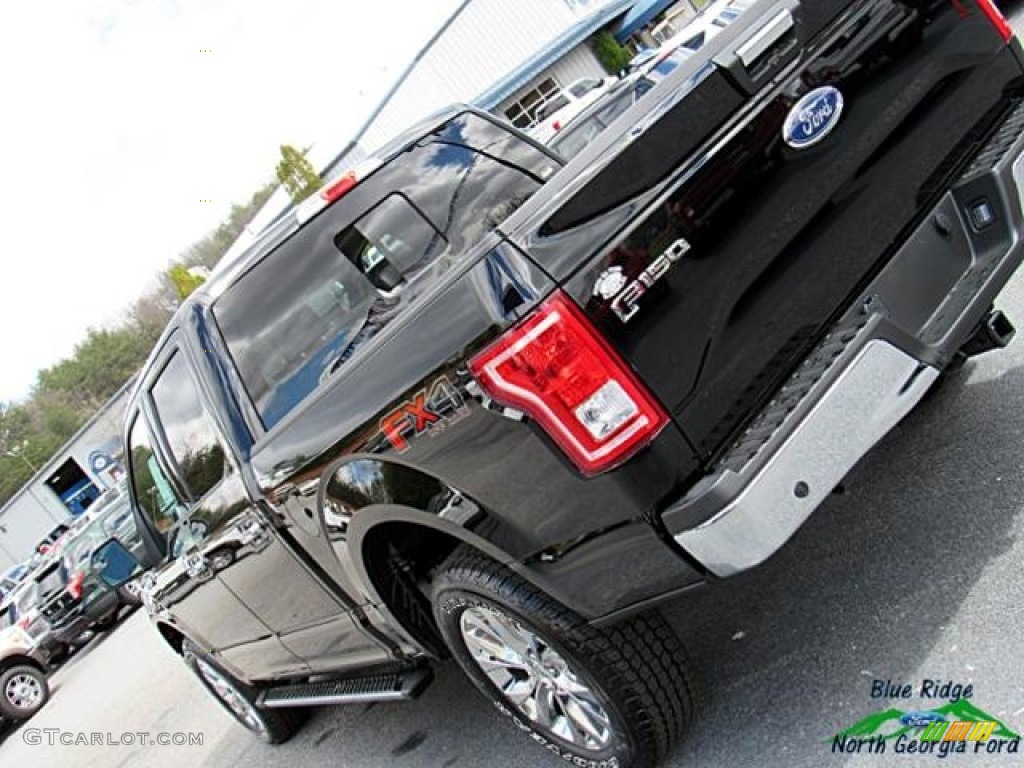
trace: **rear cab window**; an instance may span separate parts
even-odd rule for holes
[[[272,429],[304,399],[342,367],[395,318],[403,313],[457,262],[462,254],[496,227],[535,192],[559,165],[548,154],[473,112],[454,117],[393,158],[341,200],[325,209],[245,273],[213,303],[213,316],[244,385],[265,429]]]

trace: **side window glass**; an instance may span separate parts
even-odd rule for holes
[[[174,459],[179,467],[184,481],[194,498],[199,499],[222,480],[226,471],[226,452],[211,418],[204,408],[184,355],[177,351],[168,363],[152,388],[151,393],[158,417]]]
[[[158,531],[165,533],[184,517],[186,509],[181,500],[177,496],[163,471],[159,465],[153,447],[153,440],[143,418],[139,415],[132,426],[129,436],[128,453],[131,466],[133,487],[136,499],[142,511],[153,523]]]

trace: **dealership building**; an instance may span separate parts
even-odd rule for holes
[[[31,554],[39,540],[60,523],[65,523],[83,512],[105,490],[116,484],[125,475],[123,454],[122,425],[133,380],[124,385],[45,465],[37,466],[20,457],[33,471],[33,477],[0,510],[0,571],[25,560]]]

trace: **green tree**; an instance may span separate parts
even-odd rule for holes
[[[604,30],[595,37],[593,44],[593,48],[595,55],[609,74],[615,75],[625,69],[632,57],[629,50],[620,45],[609,31]]]
[[[139,368],[151,348],[135,329],[123,326],[115,329],[89,329],[85,339],[76,346],[72,356],[39,373],[33,395],[64,394],[76,408],[83,409],[86,414],[92,413],[106,402]]]
[[[181,261],[188,266],[202,266],[213,269],[225,253],[238,238],[277,188],[278,184],[271,182],[257,190],[245,204],[233,205],[227,219],[214,230],[188,248],[182,255]]]
[[[172,265],[168,271],[168,276],[175,286],[179,299],[184,300],[205,282],[205,278],[194,270],[189,268],[180,263]]]
[[[302,152],[290,145],[282,145],[280,149],[281,159],[276,168],[277,177],[295,203],[299,203],[311,195],[322,186],[324,182]]]

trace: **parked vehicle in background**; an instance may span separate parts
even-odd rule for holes
[[[0,719],[14,723],[26,720],[36,713],[48,700],[50,693],[47,677],[49,670],[45,660],[24,630],[16,626],[4,626],[4,619],[0,614]]]
[[[598,135],[659,82],[670,74],[692,55],[688,50],[677,49],[663,54],[655,61],[651,61],[645,70],[622,79],[600,98],[578,114],[547,141],[547,145],[565,159],[573,157],[587,147]],[[688,87],[695,87],[700,81],[703,72],[692,78]]]
[[[58,640],[41,610],[42,593],[39,584],[29,577],[0,602],[0,626],[16,626],[23,629],[38,649],[42,657],[50,664],[63,660],[70,653],[70,646]]]
[[[0,577],[0,601],[18,586],[29,572],[29,568],[27,564],[18,564],[7,569]]]
[[[738,18],[753,4],[753,0],[718,0],[705,6],[699,14],[682,29],[662,44],[667,48],[681,47],[692,52],[698,51],[713,38]]]
[[[573,157],[585,148],[602,131],[635,102],[702,48],[710,39],[740,16],[750,3],[745,0],[725,4],[714,3],[683,29],[657,49],[648,49],[636,57],[628,70],[632,73],[626,76],[587,107],[579,112],[556,132],[549,135],[545,143],[566,159]],[[683,89],[696,87],[709,68],[693,76]]]
[[[607,78],[585,78],[575,81],[549,100],[538,112],[539,121],[528,133],[539,141],[545,142],[581,111],[598,99],[617,81],[614,77]]]
[[[647,65],[652,62],[663,53],[659,46],[654,48],[644,48],[638,51],[629,61],[626,66],[618,74],[621,79],[638,72]]]
[[[139,531],[146,542],[145,604],[162,638],[237,721],[271,743],[290,737],[308,705],[410,699],[429,682],[433,662],[451,655],[496,710],[567,764],[647,768],[664,759],[692,716],[691,671],[679,639],[653,606],[709,582],[755,568],[782,548],[849,472],[964,357],[1005,347],[1015,329],[993,304],[1024,259],[1024,55],[991,2],[759,2],[664,78],[569,162],[489,114],[458,106],[416,127],[355,171],[329,183],[236,262],[219,271],[181,305],[145,365],[126,409],[125,446]],[[112,538],[92,555],[111,586],[135,578],[135,557]]]
[[[140,554],[142,544],[136,528],[129,497],[126,493],[114,490],[106,493],[97,500],[83,516],[81,522],[62,538],[57,547],[54,560],[49,567],[42,569],[36,578],[42,595],[41,610],[57,639],[70,645],[79,644],[90,630],[106,630],[115,625],[123,607],[137,607],[141,601],[135,580],[130,580],[114,589],[106,585],[95,571],[92,556],[97,547],[112,536],[117,537],[136,554]]]
[[[614,86],[604,97],[588,107],[548,140],[547,146],[562,157],[568,159],[583,151],[603,130],[613,123],[616,119],[654,86],[654,82],[641,75],[627,77]]]

